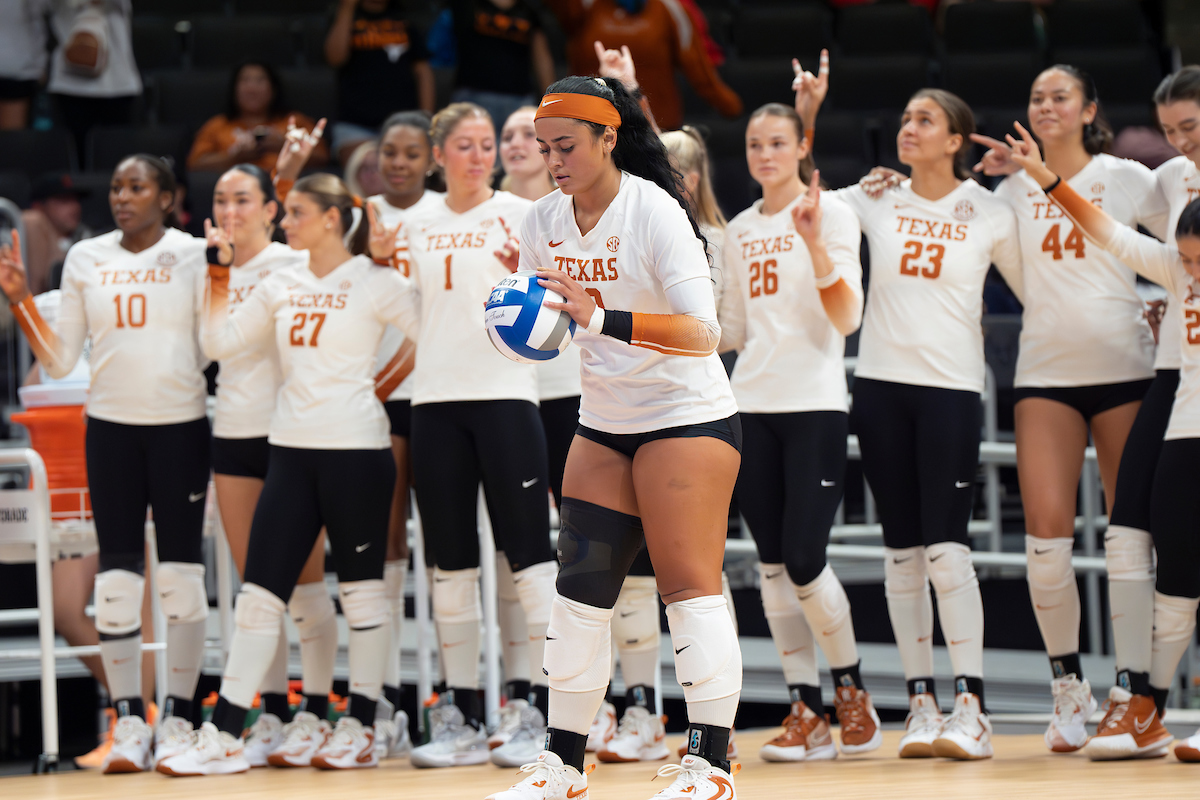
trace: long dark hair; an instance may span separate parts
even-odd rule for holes
[[[128,161],[137,161],[143,164],[150,173],[160,192],[170,193],[172,198],[171,204],[164,213],[163,218],[164,227],[182,229],[182,224],[179,217],[177,208],[179,187],[171,164],[166,159],[146,153],[138,153],[125,157],[121,163]]]
[[[546,94],[561,93],[584,94],[603,98],[613,103],[622,119],[612,156],[614,164],[618,169],[655,183],[677,201],[686,214],[695,234],[707,250],[707,242],[686,202],[682,177],[670,162],[666,148],[650,124],[637,101],[618,79],[569,76],[554,83],[546,90]],[[595,138],[602,136],[606,126],[597,123],[583,122],[590,127]]]
[[[1183,210],[1179,218],[1175,232],[1176,239],[1187,236],[1200,237],[1200,198],[1190,202]]]
[[[278,202],[273,182],[269,174],[259,166],[251,163],[240,163],[230,168],[228,171],[237,171],[252,177],[256,182],[264,197],[264,203],[275,201]]]
[[[958,96],[946,90],[934,88],[926,88],[918,91],[908,101],[925,98],[931,100],[939,106],[947,116],[949,133],[962,136],[962,143],[954,157],[954,174],[960,180],[970,180],[974,179],[970,164],[970,135],[976,132],[974,115],[969,105]]]
[[[225,115],[228,120],[234,120],[241,116],[241,111],[237,103],[237,84],[242,71],[248,67],[257,67],[263,70],[267,77],[272,89],[272,97],[267,113],[270,119],[281,117],[286,113],[283,85],[279,75],[273,66],[265,62],[254,60],[247,60],[238,65],[231,73],[227,91]]]
[[[1082,143],[1087,153],[1094,155],[1109,152],[1114,140],[1114,133],[1105,115],[1099,100],[1098,93],[1094,80],[1087,72],[1075,66],[1067,64],[1056,64],[1046,69],[1043,73],[1056,70],[1065,73],[1079,84],[1086,105],[1092,103],[1096,104],[1096,113],[1092,122],[1083,126]]]

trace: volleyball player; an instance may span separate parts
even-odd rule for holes
[[[689,715],[688,752],[680,765],[664,765],[658,774],[675,778],[659,798],[735,795],[725,754],[741,686],[741,653],[720,584],[728,509],[739,462],[740,431],[734,399],[715,349],[719,336],[707,259],[696,227],[683,206],[678,177],[635,100],[618,80],[570,77],[552,85],[539,106],[536,125],[542,153],[562,191],[537,202],[521,230],[521,265],[544,270],[543,284],[563,294],[565,308],[580,326],[575,339],[584,350],[581,422],[566,467],[559,548],[561,564],[545,659],[552,686],[547,750],[521,769],[527,776],[511,789],[491,795],[498,800],[577,797],[588,789],[583,763],[588,730],[608,685],[611,617],[625,574],[645,539],[651,554],[672,633],[677,675],[684,689]]]
[[[737,484],[738,503],[759,548],[763,606],[784,665],[793,704],[783,734],[763,747],[762,757],[775,762],[837,757],[824,717],[813,639],[814,631],[831,667],[844,753],[860,753],[878,748],[882,740],[879,719],[863,686],[849,602],[843,588],[824,557],[830,529],[842,497],[848,428],[844,358],[845,340],[861,323],[863,298],[859,223],[853,211],[837,200],[820,201],[819,175],[810,174],[807,187],[799,173],[810,152],[801,119],[791,107],[770,103],[752,113],[745,137],[750,175],[763,187],[763,198],[729,224],[725,262],[730,284],[721,311],[723,346],[740,351],[731,382],[744,421],[746,456]]]
[[[169,165],[154,156],[136,155],[122,160],[113,173],[108,196],[118,230],[75,244],[68,253],[62,279],[63,300],[55,330],[42,321],[28,291],[18,248],[8,250],[0,267],[4,289],[40,363],[52,377],[62,377],[74,367],[90,335],[92,379],[89,397],[86,450],[90,494],[100,551],[100,571],[96,577],[96,623],[108,686],[118,718],[112,749],[101,767],[105,773],[149,770],[153,746],[181,742],[198,718],[192,704],[202,660],[208,607],[201,542],[209,466],[209,431],[205,408],[204,358],[197,342],[198,316],[203,299],[204,245],[174,227],[175,181]],[[146,725],[141,690],[141,610],[144,580],[146,506],[153,508],[159,564],[156,576],[161,605],[167,617],[168,699],[155,732]]]
[[[879,508],[886,548],[885,581],[889,610],[909,689],[911,710],[900,746],[901,757],[988,758],[993,751],[982,680],[983,625],[982,600],[970,553],[968,531],[979,452],[981,418],[980,399],[985,373],[981,324],[982,288],[990,264],[994,263],[1019,298],[1023,295],[1015,216],[1010,207],[971,179],[966,141],[975,128],[972,111],[960,98],[944,90],[922,89],[906,106],[897,140],[900,162],[910,167],[911,179],[873,199],[859,186],[833,193],[856,211],[871,251],[872,287],[865,307],[850,423],[859,435],[864,470]],[[928,583],[937,591],[942,630],[956,675],[954,712],[943,721],[937,705],[932,674],[932,615]]]

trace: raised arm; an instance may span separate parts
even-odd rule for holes
[[[24,332],[37,359],[52,378],[62,378],[71,372],[82,353],[87,334],[87,324],[79,287],[70,277],[70,255],[64,268],[63,301],[59,316],[57,333],[41,316],[27,287],[27,278],[21,255],[19,234],[14,229],[11,245],[0,245],[0,287],[9,299],[11,311]]]
[[[201,348],[206,357],[215,361],[237,354],[255,342],[271,335],[273,331],[273,319],[264,284],[260,284],[231,315],[228,303],[228,289],[233,249],[227,232],[206,219],[205,224],[209,261],[207,289],[205,295],[205,309],[201,330]]]
[[[830,224],[822,225],[825,218],[820,205],[819,171],[814,171],[808,191],[792,211],[793,224],[806,245],[813,263],[816,283],[824,310],[831,323],[844,336],[848,336],[858,329],[862,319],[863,298],[858,248],[860,236],[856,218],[850,213],[831,215]]]

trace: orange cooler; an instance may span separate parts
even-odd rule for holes
[[[51,515],[53,519],[91,518],[85,451],[86,420],[84,409],[87,385],[44,384],[20,388],[20,396],[27,410],[12,415],[11,420],[26,427],[29,432],[32,447],[44,459],[51,502]]]

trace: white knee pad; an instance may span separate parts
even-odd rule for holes
[[[603,691],[609,683],[611,664],[611,644],[610,625],[614,610],[590,606],[556,595],[552,605],[546,641],[544,669],[552,689],[572,693]]]
[[[293,591],[287,607],[293,622],[301,632],[314,629],[336,615],[336,611],[329,591],[323,580],[317,582],[297,585]]]
[[[381,578],[343,583],[339,585],[339,598],[344,616],[350,630],[366,630],[389,624],[390,614],[384,582]]]
[[[1151,535],[1148,532],[1118,525],[1110,525],[1105,536],[1105,553],[1107,573],[1109,581],[1153,581],[1155,577],[1155,552]]]
[[[1061,590],[1075,585],[1075,573],[1071,560],[1074,543],[1074,539],[1062,538],[1045,539],[1026,535],[1027,579],[1030,586],[1042,590],[1050,591]]]
[[[627,576],[618,597],[612,618],[612,636],[621,652],[634,652],[658,648],[661,636],[659,622],[657,585],[654,576]]]
[[[287,605],[271,591],[252,583],[244,583],[237,597],[235,608],[235,622],[237,629],[253,635],[274,637],[279,635],[281,622]]]
[[[143,576],[127,570],[114,569],[97,573],[94,581],[95,603],[95,624],[98,632],[110,636],[128,636],[140,630],[144,582]]]
[[[1166,595],[1156,592],[1155,597],[1153,629],[1153,637],[1156,647],[1161,643],[1190,642],[1196,626],[1196,616],[1197,608],[1200,603],[1198,599]]]
[[[458,624],[482,621],[482,606],[479,583],[479,567],[460,570],[448,571],[434,568],[432,588],[432,611],[435,622],[439,624]]]
[[[557,561],[547,561],[527,567],[513,574],[513,581],[522,606],[525,612],[527,625],[533,628],[549,623],[550,611],[556,593],[555,586],[558,570]]]
[[[926,591],[928,579],[926,572],[925,547],[918,546],[907,548],[885,548],[885,591],[888,596],[895,598],[910,597],[922,594]]]
[[[969,549],[966,545],[954,542],[942,542],[925,548],[925,567],[930,581],[938,596],[939,604],[959,593],[978,588],[978,582]]]
[[[204,621],[207,617],[209,609],[207,593],[204,580],[205,576],[205,568],[203,564],[179,562],[161,562],[156,572],[161,607],[167,618],[169,624],[193,623]]]
[[[770,619],[803,613],[795,592],[795,587],[787,573],[784,564],[759,563],[760,579],[760,592],[765,618]]]
[[[516,585],[513,580],[513,574],[506,555],[503,551],[496,551],[497,596],[502,601],[516,602],[520,600]]]
[[[733,628],[725,598],[720,595],[698,597],[668,604],[666,610],[675,656],[676,676],[685,693],[688,704],[723,699],[739,693],[741,689],[742,669],[740,646]]]

